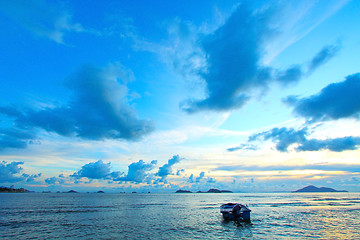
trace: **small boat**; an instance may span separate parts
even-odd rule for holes
[[[245,205],[237,203],[227,203],[220,206],[220,213],[222,213],[224,221],[225,220],[230,220],[243,221],[250,222],[250,214],[251,210],[249,209],[247,205]]]

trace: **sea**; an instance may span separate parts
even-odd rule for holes
[[[360,239],[360,193],[337,192],[337,193],[187,193],[158,194],[154,193],[103,194],[99,193],[0,193],[0,239]],[[220,205],[229,202],[236,202],[247,204],[251,211],[251,223],[242,222],[224,221],[219,210]]]

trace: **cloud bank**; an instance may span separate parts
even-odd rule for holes
[[[294,107],[294,113],[308,120],[307,125],[311,126],[311,123],[323,121],[336,120],[347,118],[352,118],[359,119],[360,107],[360,72],[352,75],[347,76],[344,81],[330,84],[322,89],[319,93],[308,97],[302,98],[295,96],[290,96],[282,101]],[[293,146],[295,151],[314,151],[327,150],[336,152],[340,152],[350,150],[357,150],[360,144],[360,137],[356,136],[346,136],[338,138],[320,139],[312,139],[308,137],[310,135],[307,126],[301,129],[287,128],[274,128],[268,131],[255,134],[249,137],[247,144],[242,144],[237,147],[228,148],[227,151],[247,150],[251,150],[254,146],[248,143],[261,139],[273,141],[277,150],[281,152],[288,152],[289,148]],[[325,55],[332,55],[334,50],[326,50],[327,48],[321,51],[313,61],[315,65],[328,59]]]
[[[69,176],[75,179],[75,182],[81,182],[84,177],[90,180],[89,183],[93,180],[108,180],[112,182],[117,182],[121,183],[125,182],[138,183],[158,184],[161,182],[166,182],[167,175],[176,175],[172,172],[172,168],[174,164],[179,163],[181,159],[179,155],[175,155],[167,161],[169,162],[161,166],[155,173],[154,170],[158,160],[154,160],[149,163],[147,163],[142,160],[135,162],[131,163],[128,167],[128,171],[127,173],[116,171],[111,171],[111,163],[105,163],[101,160],[95,162],[91,162],[82,166],[80,170]],[[54,177],[46,179],[45,182],[48,184],[52,184],[64,182],[64,175],[58,177]],[[176,174],[181,174],[184,170],[177,170]]]
[[[328,150],[336,152],[340,152],[350,150],[356,150],[360,144],[360,137],[355,137],[349,136],[340,138],[326,139],[309,139],[308,137],[309,133],[307,128],[303,128],[299,130],[292,128],[274,128],[268,131],[260,133],[255,134],[249,137],[249,141],[262,140],[270,140],[274,142],[277,150],[281,152],[288,152],[291,146],[295,146],[295,151],[311,151]]]
[[[27,141],[35,138],[31,134],[33,130],[38,128],[65,136],[76,136],[85,139],[97,140],[110,139],[121,139],[137,141],[154,130],[153,123],[147,120],[142,120],[137,117],[134,109],[130,104],[131,99],[126,83],[133,79],[133,73],[120,64],[115,64],[105,68],[98,68],[91,66],[85,66],[72,76],[65,84],[73,93],[72,97],[67,105],[52,107],[46,107],[40,110],[30,109],[20,111],[12,107],[0,107],[0,113],[14,119],[15,128],[10,129],[2,129],[1,142],[4,142],[3,146],[20,148],[26,146]]]

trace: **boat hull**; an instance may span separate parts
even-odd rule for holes
[[[220,211],[222,214],[224,220],[244,221],[249,222],[250,222],[250,215],[251,211],[247,206],[240,204],[238,204],[240,207],[240,209],[239,210],[234,212],[233,209],[234,206],[237,205],[237,204],[231,203],[227,203],[229,204],[225,204],[221,205],[220,210]]]

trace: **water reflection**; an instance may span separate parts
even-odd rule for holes
[[[222,226],[224,231],[228,233],[228,234],[231,233],[233,234],[234,238],[253,238],[252,227],[253,229],[253,223],[251,222],[237,221],[221,219],[221,226]]]

